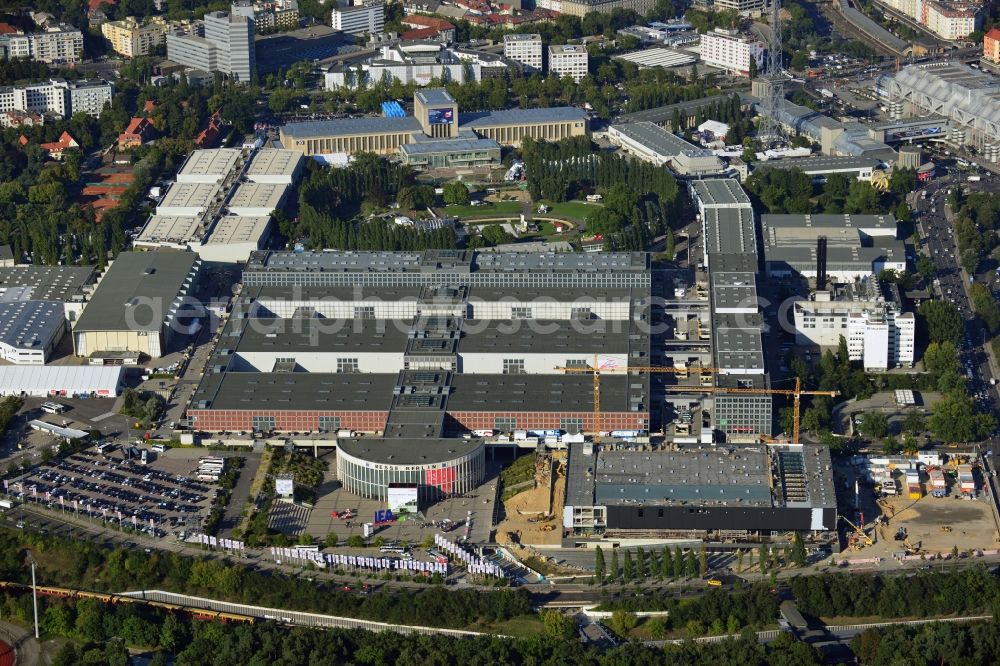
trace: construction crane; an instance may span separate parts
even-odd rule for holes
[[[800,425],[801,395],[817,395],[833,397],[839,395],[839,391],[805,391],[801,389],[801,378],[795,377],[795,389],[777,389],[722,387],[700,387],[678,386],[664,387],[664,390],[672,392],[702,392],[716,394],[720,393],[725,394],[781,395],[793,396],[793,424],[792,443],[800,444]]]
[[[872,546],[874,543],[872,539],[865,533],[863,529],[855,524],[843,515],[839,518],[854,530],[852,534],[847,536],[849,543],[852,547],[856,547],[858,543],[862,543],[866,546]]]
[[[710,367],[681,368],[664,366],[601,366],[599,355],[595,353],[593,367],[558,367],[554,369],[565,373],[586,374],[592,374],[593,380],[594,441],[600,442],[601,423],[600,402],[600,377],[602,373],[625,373],[654,374],[658,373],[671,374],[687,374],[694,372],[701,374],[713,374],[721,371]]]

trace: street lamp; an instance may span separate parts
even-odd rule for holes
[[[35,571],[37,562],[29,551],[28,558],[31,567],[32,583],[33,606],[34,616],[35,638],[39,640],[39,632],[38,613],[37,598],[36,575]]]

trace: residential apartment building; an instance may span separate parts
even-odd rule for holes
[[[111,44],[112,49],[120,55],[130,58],[149,55],[152,49],[164,44],[168,28],[166,20],[161,17],[153,17],[146,22],[141,22],[132,16],[125,19],[102,23],[101,28],[102,34]]]
[[[243,16],[237,16],[223,12],[211,12],[206,14],[203,21],[195,24],[188,32],[178,31],[166,34],[168,60],[190,68],[207,72],[221,72],[239,82],[250,82],[256,69],[254,30],[253,21]]]
[[[1000,64],[1000,28],[994,27],[984,35],[983,50],[983,58],[988,61],[994,64]]]
[[[763,70],[765,48],[763,42],[742,36],[736,31],[717,28],[712,32],[707,33],[701,37],[700,48],[701,59],[708,65],[721,68],[738,75],[749,76],[752,62],[756,65],[758,71]]]
[[[80,81],[70,82],[60,79],[52,79],[47,82],[25,85],[0,87],[0,114],[13,111],[19,112],[43,114],[56,114],[62,117],[69,117],[76,113],[85,113],[92,116],[99,116],[105,105],[110,104],[114,91],[113,84],[103,80]]]
[[[331,13],[331,28],[350,34],[359,34],[366,33],[370,35],[374,35],[382,33],[384,29],[385,19],[384,3],[380,0],[359,0],[354,4],[340,4],[334,7]]]
[[[237,0],[231,4],[231,14],[239,16],[243,16],[253,21],[256,33],[261,33],[279,29],[293,29],[298,27],[299,21],[299,12],[297,0],[277,0],[273,2],[261,2],[257,0]]]
[[[9,59],[20,58],[44,62],[50,64],[72,64],[81,60],[83,55],[83,38],[80,30],[70,25],[62,23],[48,24],[44,31],[28,33],[13,29],[4,24],[9,29],[0,31],[0,57]]]
[[[541,73],[543,68],[542,55],[542,39],[539,33],[530,34],[504,34],[504,56],[523,65],[528,73]]]
[[[578,83],[588,74],[588,53],[585,47],[581,45],[549,45],[549,73],[562,77],[569,77]]]
[[[549,1],[549,8],[553,11],[558,11],[564,15],[582,17],[591,12],[611,13],[616,9],[631,10],[643,16],[649,14],[656,6],[656,0],[569,0]],[[537,6],[544,8],[541,4]]]
[[[884,370],[895,367],[912,367],[914,360],[915,334],[915,318],[913,313],[902,311],[898,288],[894,285],[882,284],[872,275],[833,290],[815,291],[811,299],[795,302],[793,314],[798,345],[831,348],[837,347],[842,336],[846,340],[850,360],[862,361],[866,370]]]
[[[770,7],[770,3],[765,0],[708,0],[709,6],[717,10],[734,10],[747,17],[758,17],[764,15]]]
[[[877,0],[877,4],[881,4],[912,19],[933,34],[943,39],[952,41],[964,39],[981,25],[982,16],[980,4],[968,2],[951,2],[944,0]]]

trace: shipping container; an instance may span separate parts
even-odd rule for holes
[[[946,488],[946,483],[943,471],[937,468],[929,470],[929,475],[930,483],[933,488]]]

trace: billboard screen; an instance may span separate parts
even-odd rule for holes
[[[454,119],[454,111],[450,108],[440,108],[436,109],[428,109],[428,124],[450,124]]]
[[[416,485],[406,487],[390,485],[388,488],[388,508],[396,514],[403,511],[412,512],[418,511],[418,489]]]

